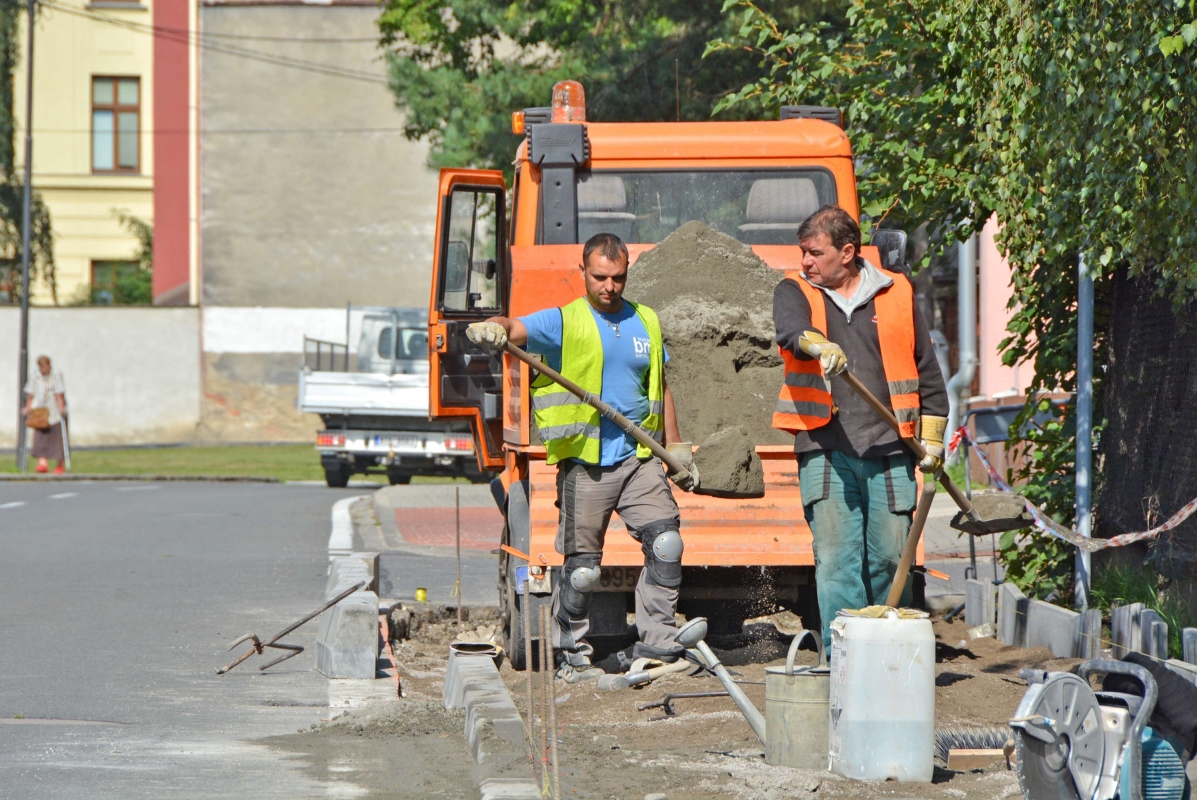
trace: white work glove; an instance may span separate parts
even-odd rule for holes
[[[669,473],[669,478],[684,491],[691,492],[698,488],[700,481],[699,472],[693,461],[693,447],[691,442],[681,442],[667,445],[666,450],[680,462],[685,472],[681,473]]]
[[[502,350],[507,342],[507,332],[501,324],[488,321],[471,323],[466,330],[466,337],[472,342],[481,346],[491,352],[498,352]]]
[[[945,454],[944,437],[948,421],[943,417],[925,415],[920,417],[920,442],[926,452],[925,457],[918,464],[920,470],[927,474],[935,474],[943,467]]]
[[[847,365],[846,355],[840,346],[828,340],[822,335],[813,331],[806,331],[799,337],[799,346],[803,353],[819,360],[827,377],[838,375],[843,372]]]

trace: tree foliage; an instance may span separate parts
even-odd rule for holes
[[[19,64],[19,20],[24,11],[24,4],[11,0],[0,0],[0,303],[20,303],[24,183],[15,166],[15,123],[13,105],[13,75]],[[30,283],[40,277],[49,287],[53,301],[58,303],[52,235],[49,211],[36,191],[32,197]]]
[[[1191,4],[1169,0],[1149,4],[1094,0],[1017,3],[976,0],[943,3],[930,0],[852,0],[842,32],[819,22],[787,26],[751,0],[729,0],[725,8],[743,21],[735,35],[712,44],[708,53],[747,52],[759,59],[767,73],[721,101],[719,110],[773,109],[784,103],[815,103],[843,107],[859,161],[862,207],[875,222],[888,216],[911,228],[925,222],[938,232],[941,247],[968,235],[994,214],[1003,226],[998,242],[1014,270],[1013,317],[1002,355],[1008,364],[1034,357],[1033,390],[1075,389],[1077,260],[1083,253],[1097,284],[1099,360],[1107,324],[1117,323],[1106,307],[1109,277],[1118,266],[1172,294],[1179,309],[1191,301],[1197,280],[1193,251],[1197,240],[1197,155],[1193,97],[1197,94],[1197,29]],[[1061,521],[1072,518],[1072,428],[1070,420],[1041,443],[1041,458],[1019,476]]]
[[[548,106],[552,84],[569,77],[582,82],[586,90],[589,121],[707,120],[719,99],[760,76],[759,59],[748,53],[731,52],[719,58],[703,59],[706,42],[737,30],[744,14],[722,14],[721,0],[646,0],[637,3],[592,0],[386,0],[379,21],[382,45],[389,51],[392,87],[399,107],[406,113],[406,135],[413,139],[427,137],[432,144],[431,165],[507,168],[520,139],[510,132],[510,113],[527,107]],[[804,19],[842,22],[842,0],[818,0],[797,10],[781,0],[774,0],[762,7],[789,25]]]

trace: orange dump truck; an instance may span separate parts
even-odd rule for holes
[[[859,217],[851,147],[834,108],[786,107],[778,121],[673,123],[583,123],[585,109],[554,92],[555,108],[526,109],[513,115],[513,130],[527,135],[515,154],[515,180],[509,191],[501,171],[441,169],[430,313],[430,414],[435,418],[465,418],[471,422],[480,468],[497,472],[504,490],[504,544],[531,556],[532,596],[525,596],[525,562],[502,551],[498,577],[508,654],[516,668],[524,668],[525,620],[538,636],[536,604],[547,601],[555,570],[564,559],[553,549],[557,523],[555,468],[548,466],[531,417],[529,367],[508,356],[493,356],[465,339],[466,326],[495,315],[518,316],[567,303],[586,293],[578,269],[583,243],[596,232],[614,232],[627,243],[632,261],[686,221],[699,220],[752,246],[755,253],[780,272],[799,270],[801,254],[795,235],[799,224],[820,205],[833,202]],[[674,492],[680,507],[685,546],[679,612],[708,615],[716,631],[738,631],[744,617],[788,606],[815,623],[813,539],[804,519],[794,454],[789,446],[757,446],[764,465],[767,491],[761,499],[731,500]],[[604,548],[601,580],[590,605],[591,639],[601,649],[603,636],[626,638],[634,585],[644,561],[642,551],[615,516]],[[873,247],[864,248],[864,257],[893,269],[906,239],[899,242],[882,244],[886,259]]]

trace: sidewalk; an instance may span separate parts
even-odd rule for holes
[[[434,484],[383,487],[374,494],[374,511],[391,546],[455,547],[457,527],[456,491],[460,493],[461,545],[463,549],[489,551],[499,547],[503,526],[503,518],[495,503],[488,485],[462,485]]]

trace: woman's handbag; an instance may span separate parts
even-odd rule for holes
[[[31,410],[26,418],[26,425],[30,428],[41,431],[45,431],[51,429],[49,408],[45,407],[31,408]]]

